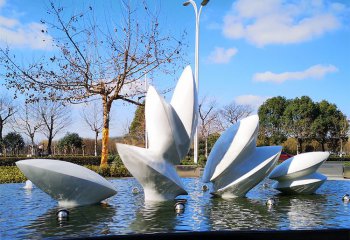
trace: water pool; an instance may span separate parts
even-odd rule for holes
[[[153,204],[144,202],[142,190],[137,196],[130,191],[135,186],[142,189],[134,178],[110,179],[118,191],[117,195],[107,200],[107,204],[79,207],[69,209],[70,213],[69,220],[60,222],[56,220],[57,203],[37,187],[30,191],[22,189],[23,184],[0,184],[0,239],[26,239],[72,237],[161,232],[198,231],[237,230],[269,230],[350,228],[350,204],[342,203],[342,197],[346,192],[350,193],[350,181],[326,181],[314,195],[304,196],[287,196],[281,195],[275,190],[271,188],[272,180],[265,180],[249,192],[246,198],[227,200],[212,197],[209,191],[205,192],[201,190],[202,183],[196,178],[184,178],[183,181],[190,195],[179,197],[187,199],[185,210],[183,214],[176,214],[174,210],[174,201]],[[271,208],[265,205],[266,199],[275,196],[277,204]]]

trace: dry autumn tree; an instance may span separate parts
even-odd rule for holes
[[[141,104],[144,96],[143,78],[145,74],[151,74],[155,70],[164,74],[174,73],[181,61],[182,44],[180,40],[176,39],[172,36],[162,34],[158,20],[159,13],[151,13],[144,2],[137,1],[138,7],[133,7],[130,1],[121,1],[122,14],[112,16],[118,20],[108,19],[107,15],[98,17],[92,6],[88,6],[86,10],[69,15],[67,9],[60,6],[55,2],[51,2],[48,13],[53,19],[52,21],[42,20],[43,30],[46,34],[46,26],[50,27],[48,32],[52,37],[55,50],[53,56],[45,56],[31,63],[22,65],[9,49],[0,49],[0,63],[5,69],[6,86],[26,95],[28,101],[38,101],[38,92],[45,100],[60,101],[67,101],[71,103],[81,103],[96,98],[102,99],[103,117],[101,167],[107,164],[110,114],[112,103],[118,100],[134,104]],[[99,23],[104,20],[104,25]]]
[[[102,130],[103,126],[103,120],[101,114],[101,110],[95,101],[92,105],[87,106],[82,110],[81,115],[82,118],[88,127],[95,133],[94,146],[94,156],[98,156],[97,148],[98,144],[98,138],[99,134]]]
[[[224,124],[223,128],[225,129],[229,127],[237,122],[242,119],[249,116],[253,111],[253,109],[250,105],[246,105],[236,104],[235,102],[231,102],[230,104],[224,106],[222,110],[220,111],[221,117],[223,120],[223,124]]]
[[[3,139],[3,134],[4,126],[8,123],[9,123],[11,119],[17,111],[18,110],[16,105],[11,98],[5,95],[0,95],[0,152],[2,155],[3,149],[3,145],[2,147]]]
[[[41,132],[46,136],[48,141],[47,146],[47,154],[50,155],[52,154],[52,143],[55,136],[60,132],[70,125],[71,121],[68,106],[59,101],[37,101],[34,106],[34,111],[38,118],[42,121],[43,125]]]
[[[208,139],[211,134],[221,132],[222,130],[221,125],[222,125],[219,117],[219,112],[216,108],[217,104],[215,100],[210,100],[206,97],[203,97],[199,105],[199,131],[200,137],[204,139],[205,143],[205,157],[208,158]]]
[[[36,109],[33,104],[29,103],[26,103],[25,106],[20,108],[16,118],[14,118],[13,130],[16,132],[20,132],[24,134],[30,139],[31,146],[31,154],[32,156],[36,155],[35,146],[35,135],[42,130],[43,126],[43,121],[41,117],[37,114]]]

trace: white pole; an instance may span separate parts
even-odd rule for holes
[[[198,63],[199,59],[199,14],[198,15],[196,10],[196,27],[195,46],[195,83],[196,81],[197,95],[199,91],[199,77],[198,79],[199,65]],[[198,162],[198,124],[195,129],[194,142],[194,163],[197,164]],[[201,5],[199,13],[201,12],[202,7]],[[198,108],[197,111],[198,113]]]
[[[186,2],[182,5],[186,6],[190,3],[193,7],[195,12],[196,34],[195,32],[195,80],[197,91],[197,95],[199,92],[199,43],[199,22],[200,16],[202,9],[202,7],[206,5],[208,1],[203,1],[198,12],[198,9],[196,3],[192,0],[190,0]],[[194,142],[194,163],[198,164],[198,124],[195,129]],[[197,111],[198,113],[198,108]]]

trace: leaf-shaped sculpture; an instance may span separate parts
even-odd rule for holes
[[[137,179],[144,189],[146,201],[161,201],[173,199],[177,196],[187,194],[175,169],[174,165],[179,164],[181,159],[187,154],[192,140],[195,127],[197,124],[197,94],[192,72],[188,65],[183,72],[178,82],[172,99],[170,104],[166,103],[163,97],[158,94],[154,87],[150,86],[146,96],[145,110],[146,126],[148,134],[149,148],[147,149],[121,144],[117,144],[118,152],[123,162],[133,176]]]
[[[256,147],[256,140],[258,132],[258,127],[259,119],[257,115],[253,115],[243,119],[225,131],[216,142],[210,154],[204,171],[202,180],[205,182],[213,181],[214,195],[219,195],[224,198],[231,198],[243,196],[252,188],[258,184],[263,178],[269,174],[275,165],[279,157],[282,148],[280,146],[264,147]]]
[[[63,161],[47,159],[33,159],[29,160],[22,160],[15,163],[28,179],[29,179],[39,188],[58,201],[60,206],[76,206],[94,204],[99,202],[116,194],[117,192],[111,183],[96,173],[84,167],[71,163]]]
[[[311,152],[299,154],[286,160],[274,169],[269,176],[270,179],[273,179],[279,181],[273,187],[282,192],[290,194],[310,194],[315,192],[325,181],[327,177],[319,173],[316,173],[317,169],[326,161],[329,156],[329,152]]]

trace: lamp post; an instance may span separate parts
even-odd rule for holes
[[[209,1],[210,0],[203,0],[198,10],[198,8],[196,4],[193,0],[190,0],[183,3],[183,6],[187,6],[190,4],[193,6],[195,13],[196,30],[195,39],[195,81],[197,90],[197,94],[198,94],[199,84],[198,78],[199,60],[199,21],[202,9],[202,7],[206,6]],[[198,136],[197,125],[194,137],[194,163],[198,163]]]

